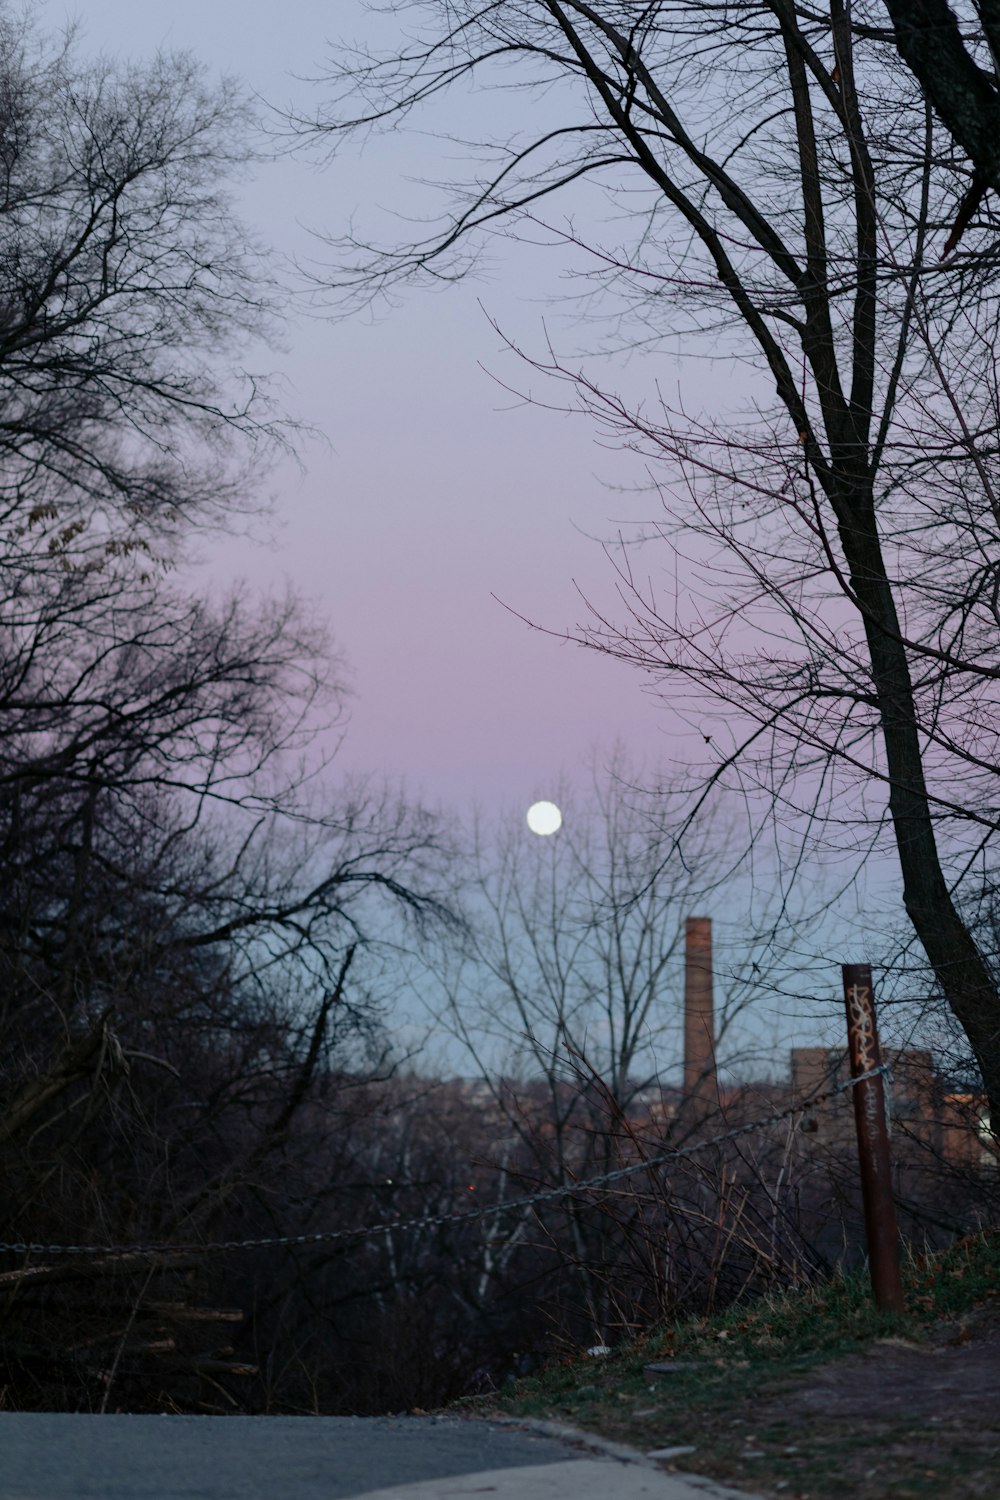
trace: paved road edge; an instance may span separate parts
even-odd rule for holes
[[[677,1480],[687,1486],[693,1500],[695,1496],[704,1497],[708,1500],[762,1500],[751,1491],[733,1488],[707,1476],[665,1468],[640,1450],[607,1439],[564,1423],[543,1419],[492,1416],[484,1419],[496,1425],[514,1427],[557,1439],[582,1447],[591,1452],[627,1463],[638,1465],[665,1477]]]
[[[488,1494],[491,1500],[607,1500],[612,1491],[616,1500],[712,1500],[721,1499],[751,1500],[743,1493],[694,1482],[701,1476],[686,1476],[642,1464],[614,1459],[609,1455],[571,1458],[563,1462],[482,1471],[388,1487],[356,1495],[352,1500],[477,1500]],[[614,1475],[613,1487],[609,1487],[609,1473]]]

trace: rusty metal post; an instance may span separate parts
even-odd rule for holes
[[[879,1074],[852,1087],[868,1253],[874,1299],[879,1309],[902,1312],[904,1307],[899,1264],[898,1231],[891,1179],[891,1167],[883,1075]],[[859,1078],[880,1066],[881,1061],[875,1017],[871,968],[867,965],[842,965],[842,973],[847,1019],[851,1077]]]

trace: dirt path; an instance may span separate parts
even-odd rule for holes
[[[887,1338],[867,1351],[803,1370],[801,1376],[762,1383],[752,1397],[742,1393],[728,1408],[720,1402],[687,1434],[697,1451],[677,1461],[679,1466],[725,1478],[782,1500],[899,1500],[927,1496],[942,1500],[997,1500],[1000,1495],[1000,1308],[990,1307],[957,1324],[939,1325],[922,1345]]]

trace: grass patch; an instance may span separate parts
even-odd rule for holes
[[[1000,1430],[984,1430],[980,1418],[969,1432],[950,1404],[941,1418],[873,1411],[845,1435],[843,1422],[788,1418],[783,1396],[800,1396],[824,1365],[879,1344],[890,1380],[893,1354],[927,1348],[942,1338],[942,1323],[957,1326],[1000,1300],[1000,1232],[991,1231],[964,1239],[937,1256],[911,1258],[904,1266],[905,1315],[882,1314],[873,1306],[867,1275],[837,1276],[822,1285],[766,1296],[711,1318],[683,1320],[657,1329],[605,1357],[569,1359],[474,1405],[477,1411],[560,1421],[645,1450],[690,1445],[696,1452],[675,1458],[676,1467],[705,1474],[770,1495],[906,1500],[933,1493],[959,1497],[992,1494],[1000,1451]],[[644,1367],[652,1363],[677,1363],[668,1375],[651,1376]]]

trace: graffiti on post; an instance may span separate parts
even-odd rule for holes
[[[855,1075],[872,1071],[879,1065],[879,1051],[874,1028],[874,1019],[870,985],[855,982],[847,986],[846,993],[850,1044],[853,1069]]]
[[[903,1304],[898,1255],[898,1233],[892,1192],[885,1089],[879,1072],[880,1054],[875,1018],[871,969],[866,965],[844,965],[842,971],[852,1078],[859,1079],[854,1094],[861,1182],[872,1283],[876,1302],[884,1310],[902,1311]]]

